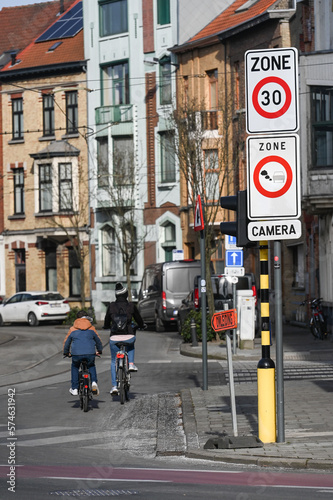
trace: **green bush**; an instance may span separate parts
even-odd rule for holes
[[[192,343],[191,328],[191,321],[193,317],[196,324],[196,328],[197,340],[201,342],[202,340],[201,322],[202,318],[201,311],[190,311],[190,312],[185,321],[182,328],[181,334],[185,343]],[[215,340],[216,336],[215,332],[211,326],[211,317],[207,314],[207,341]]]
[[[73,325],[73,324],[77,317],[77,313],[81,310],[81,308],[77,306],[70,308],[70,311],[67,316],[63,323],[65,325]],[[93,318],[93,324],[96,324],[95,312],[93,307],[87,307],[89,308],[85,308],[85,309],[89,315]]]

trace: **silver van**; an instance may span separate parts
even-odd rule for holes
[[[141,287],[139,292],[138,307],[144,322],[155,325],[156,332],[164,331],[167,326],[176,325],[177,321],[178,310],[183,300],[193,288],[194,278],[201,273],[201,264],[200,260],[183,260],[153,264],[146,267],[142,280]]]

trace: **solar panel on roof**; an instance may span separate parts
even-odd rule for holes
[[[82,2],[79,2],[62,17],[58,20],[39,37],[35,42],[40,42],[50,40],[72,37],[76,35],[83,27],[83,15]]]

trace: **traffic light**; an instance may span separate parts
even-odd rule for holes
[[[247,190],[242,191],[238,191],[237,195],[220,197],[220,203],[221,207],[228,210],[232,210],[236,212],[236,221],[224,222],[220,223],[220,229],[221,233],[236,237],[238,247],[253,247],[256,243],[247,239],[247,226],[249,221],[247,217]]]

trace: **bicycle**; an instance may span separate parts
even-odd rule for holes
[[[80,361],[79,372],[79,387],[78,392],[80,403],[80,408],[85,412],[87,412],[89,408],[89,403],[93,398],[92,386],[91,377],[88,367],[87,368],[88,360],[84,358]],[[72,357],[70,355],[63,357]],[[96,357],[100,357],[100,356],[96,354]]]
[[[115,344],[119,350],[116,355],[116,374],[117,386],[120,397],[120,403],[124,405],[125,399],[129,402],[129,397],[130,381],[131,377],[129,369],[128,355],[126,349],[126,341],[122,341]]]
[[[127,342],[123,340],[115,343],[119,350],[116,354],[116,378],[118,391],[120,398],[120,403],[124,404],[125,400],[129,402],[129,395],[131,376],[131,372],[129,371],[129,367],[128,354],[126,348]],[[139,329],[137,324],[132,323],[132,329],[134,333]],[[147,328],[146,324],[143,329],[143,330]]]
[[[311,315],[309,325],[310,323],[310,329],[313,336],[321,340],[327,339],[327,322],[321,307],[322,298],[317,298],[304,301],[299,305],[304,306],[309,303],[311,311]]]
[[[87,367],[87,359],[82,359],[79,369],[79,388],[78,392],[80,401],[80,407],[84,412],[88,412],[89,401],[93,399],[92,386],[91,382],[91,378],[89,370]]]

